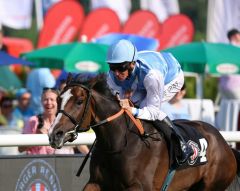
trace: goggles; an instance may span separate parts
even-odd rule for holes
[[[111,71],[115,72],[116,71],[123,72],[129,69],[129,62],[125,63],[117,64],[109,64],[109,67]]]

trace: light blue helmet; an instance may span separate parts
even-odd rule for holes
[[[126,40],[121,40],[111,45],[108,50],[107,59],[107,63],[112,64],[116,63],[117,64],[125,62],[129,62],[136,61],[138,56],[137,50],[136,48],[130,41]]]

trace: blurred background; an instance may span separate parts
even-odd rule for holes
[[[87,34],[91,38],[112,32],[119,32],[124,30],[128,33],[141,34],[140,28],[145,26],[134,27],[135,24],[129,23],[127,28],[123,26],[131,19],[133,23],[136,18],[131,18],[136,11],[145,10],[150,12],[157,16],[159,23],[159,27],[157,30],[155,26],[150,26],[155,33],[160,33],[163,29],[165,25],[175,25],[179,22],[179,26],[170,26],[174,29],[168,29],[169,34],[165,34],[159,39],[169,38],[172,34],[172,36],[176,35],[173,31],[182,26],[186,26],[188,31],[186,31],[187,39],[176,37],[175,42],[169,45],[165,42],[166,47],[160,46],[162,49],[179,44],[194,41],[206,41],[207,37],[207,20],[208,0],[200,0],[192,1],[188,0],[160,1],[145,1],[137,0],[117,1],[113,3],[105,3],[108,1],[102,1],[76,0],[83,10],[77,17],[79,22],[76,27],[78,31],[65,42],[70,41],[78,40],[80,34],[83,34],[83,29]],[[52,17],[48,11],[53,9],[53,5],[61,1],[55,0],[41,0],[43,1],[25,0],[20,3],[20,2],[12,0],[8,1],[0,1],[0,12],[0,22],[2,19],[2,28],[5,37],[13,37],[31,41],[26,45],[25,49],[34,49],[49,45],[44,41],[49,41],[51,34],[47,36],[48,31],[52,34],[51,24],[47,22],[46,16]],[[122,29],[117,28],[120,26],[112,26],[114,28],[105,31],[99,32],[103,34],[95,34],[88,28],[93,28],[94,21],[86,26],[84,25],[84,19],[86,23],[87,21],[89,13],[93,14],[94,8],[105,7],[115,9],[118,7],[123,10],[123,14],[118,14],[118,18],[121,17],[120,20]],[[208,88],[203,90],[204,98],[216,99],[217,93],[217,78],[210,76],[205,76],[204,83]],[[187,76],[186,79],[188,89],[186,97],[192,98],[196,97],[196,78]],[[4,18],[10,15],[15,16],[11,13],[16,11],[20,5],[22,8],[20,13],[15,13],[24,16],[19,21],[15,20],[16,24],[12,23],[14,19],[8,19],[8,21],[4,21]],[[19,53],[25,52],[24,47],[22,50],[14,50],[14,42],[8,42],[13,39],[7,39],[10,51],[14,55],[19,56]],[[17,74],[23,82],[26,80],[26,69],[22,68],[18,68]],[[139,13],[139,17],[143,14],[143,17],[151,19],[155,21],[151,16],[145,13]],[[177,17],[169,21],[170,17],[179,15],[186,16],[186,18]],[[94,30],[103,29],[104,24],[97,24],[98,26]],[[160,34],[153,35],[145,33],[147,34],[142,33],[142,35],[153,37]],[[60,5],[58,10],[54,11],[61,15],[62,15]],[[114,23],[117,25],[117,21],[107,21],[104,18],[105,22]],[[65,18],[56,18],[56,20],[62,20]],[[221,41],[227,42],[226,38]],[[46,23],[44,23],[44,18],[46,19]],[[54,17],[58,17],[56,13]],[[17,45],[15,41],[15,49]],[[57,44],[62,42],[54,42]],[[124,5],[127,8],[123,8]],[[50,20],[55,18],[49,18]],[[89,42],[92,39],[88,39]],[[22,49],[19,46],[18,49]],[[64,8],[67,9],[66,5]],[[18,22],[23,22],[22,24]]]

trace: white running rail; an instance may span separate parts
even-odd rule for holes
[[[25,146],[42,146],[49,145],[48,136],[45,134],[8,134],[10,135],[4,134],[6,135],[0,135],[0,147],[6,147]],[[95,138],[95,134],[93,133],[80,133],[75,141],[70,143],[66,143],[66,145],[79,145],[84,144],[91,145],[93,142]],[[222,134],[226,141],[231,142],[240,142],[240,131],[234,131],[228,132],[224,131],[220,131],[221,135]]]
[[[5,147],[24,146],[44,146],[49,145],[48,135],[46,134],[8,134],[10,135],[4,134],[6,135],[0,135],[0,147]],[[67,145],[78,145],[85,144],[89,145],[93,143],[95,138],[95,134],[93,133],[82,133],[78,134],[78,138],[73,142],[69,142],[65,144]]]

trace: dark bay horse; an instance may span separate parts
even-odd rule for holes
[[[49,132],[49,140],[52,147],[57,148],[61,148],[65,142],[74,140],[78,132],[87,131],[91,125],[96,135],[96,143],[92,153],[90,164],[90,178],[83,191],[157,191],[161,190],[169,169],[169,155],[165,139],[156,131],[151,122],[147,121],[142,121],[143,126],[145,131],[152,135],[147,138],[143,138],[128,115],[123,114],[111,121],[107,121],[106,119],[119,112],[121,108],[117,99],[111,93],[103,76],[99,76],[87,85],[85,85],[69,78],[65,89],[62,91],[58,101],[59,110],[56,118]],[[168,188],[171,191],[182,191],[186,190],[197,191],[223,191],[230,187],[237,186],[237,174],[239,171],[239,153],[231,149],[216,128],[206,123],[198,121],[179,121],[178,123],[186,124],[199,130],[206,139],[208,143],[208,148],[206,154],[208,161],[206,164],[181,170],[177,170]],[[240,187],[236,187],[232,190],[240,190]]]

